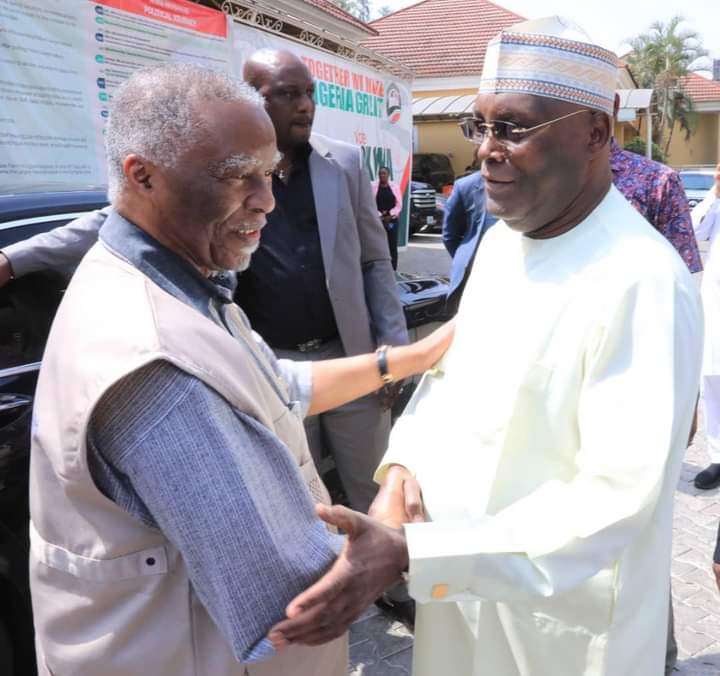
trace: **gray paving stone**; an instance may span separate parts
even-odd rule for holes
[[[699,568],[703,566],[710,566],[710,560],[711,554],[708,553],[707,547],[703,546],[703,543],[699,543],[676,558],[682,562],[692,563],[695,567]]]
[[[697,568],[686,575],[684,579],[698,584],[706,589],[716,595],[718,591],[716,583],[709,570],[709,561],[706,568]],[[720,598],[716,598],[717,601],[720,605]]]
[[[704,633],[696,631],[690,626],[685,626],[684,630],[679,632],[676,636],[677,644],[686,653],[692,656],[695,656],[705,651],[716,642],[714,638]]]
[[[720,617],[718,610],[718,596],[717,591],[710,591],[704,588],[700,588],[698,592],[688,598],[684,599],[684,603],[690,606],[694,606],[703,608],[707,610],[715,616]],[[717,638],[720,640],[720,634]]]
[[[683,626],[692,626],[700,620],[710,617],[710,611],[700,606],[692,606],[682,603],[674,603],[674,614],[676,627]],[[713,627],[709,623],[701,627],[699,627],[695,630],[700,632],[707,631],[711,631]]]
[[[385,659],[385,662],[395,668],[399,669],[401,673],[405,673],[409,675],[411,673],[412,661],[412,647],[410,647],[401,652],[389,657]]]
[[[672,583],[672,592],[674,601],[682,602],[687,600],[690,597],[694,596],[703,589],[696,583],[680,579],[673,578]]]
[[[693,570],[696,570],[697,568],[694,564],[685,562],[678,560],[674,560],[672,567],[672,571],[673,579],[677,578],[683,580],[687,579],[686,574]]]
[[[720,500],[716,502],[714,501],[709,504],[707,504],[703,510],[703,513],[707,514],[711,514],[715,516],[714,522],[716,525],[720,516]]]

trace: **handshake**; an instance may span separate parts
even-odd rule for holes
[[[377,598],[386,590],[400,581],[409,564],[407,545],[402,524],[425,521],[420,485],[407,469],[395,464],[388,471],[377,496],[370,508],[368,516],[341,506],[317,506],[318,515],[325,522],[345,531],[347,537],[341,554],[325,575],[311,587],[291,601],[287,608],[287,619],[274,626],[268,635],[276,650],[291,644],[319,645],[335,639],[347,631],[351,623]]]

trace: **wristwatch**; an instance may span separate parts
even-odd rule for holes
[[[386,345],[379,346],[376,351],[377,363],[380,375],[384,385],[389,385],[395,381],[394,376],[389,371],[387,357],[387,353],[390,348]]]

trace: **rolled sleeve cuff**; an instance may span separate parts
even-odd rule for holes
[[[313,383],[312,362],[308,361],[294,361],[285,359],[281,359],[277,361],[278,367],[288,387],[288,393],[291,401],[296,401],[300,408],[300,413],[302,418],[307,416],[311,403],[313,391]]]

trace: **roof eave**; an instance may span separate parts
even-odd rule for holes
[[[370,36],[375,37],[379,35],[378,31],[355,17],[348,15],[348,19],[344,19],[306,1],[300,3],[295,0],[273,0],[273,5],[287,14],[294,15],[329,31],[343,35],[353,41],[360,41],[366,39]]]

